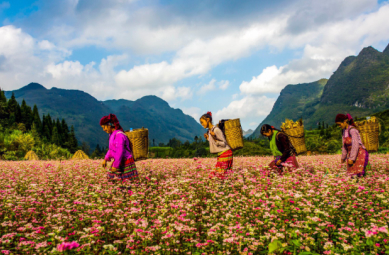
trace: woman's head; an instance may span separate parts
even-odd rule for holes
[[[275,128],[274,127],[267,124],[263,124],[265,125],[262,125],[260,132],[262,133],[260,134],[267,137],[271,137],[273,134],[273,130],[275,130]]]
[[[335,120],[336,125],[338,125],[341,129],[345,129],[349,126],[348,125],[356,126],[355,125],[354,121],[350,114],[337,114]]]
[[[116,115],[112,114],[110,114],[107,116],[102,117],[100,121],[100,125],[106,133],[112,134],[111,133],[116,130],[120,130],[123,131],[122,127],[121,127],[117,118]]]
[[[212,124],[212,114],[211,112],[207,112],[207,113],[202,115],[200,119],[200,121],[201,125],[205,128],[209,128],[210,124]]]

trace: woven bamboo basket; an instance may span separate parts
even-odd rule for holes
[[[73,156],[72,155],[72,160],[78,160],[89,159],[88,155],[83,151],[82,150],[78,150],[78,152],[77,150]]]
[[[132,131],[125,131],[125,133],[129,139],[130,143],[131,149],[133,153],[134,160],[139,160],[146,159],[148,158],[149,150],[149,144],[148,129],[146,129],[142,127],[141,129],[136,129]]]
[[[297,155],[306,154],[307,150],[305,142],[305,134],[304,127],[302,119],[296,122],[286,119],[285,123],[282,124],[281,129],[281,130],[287,134],[292,144],[296,151]]]
[[[30,151],[26,153],[25,158],[27,160],[39,160],[39,158],[34,151]]]
[[[240,123],[240,119],[232,119],[234,120],[229,120],[224,123],[225,134],[228,145],[230,146],[232,150],[236,150],[240,149],[244,147],[243,138],[243,133],[242,128]]]
[[[374,117],[371,119],[366,121],[356,122],[356,125],[360,133],[361,138],[362,142],[368,151],[369,152],[374,152],[378,151],[379,145],[380,125],[379,121]]]

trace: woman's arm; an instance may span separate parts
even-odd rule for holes
[[[217,146],[223,148],[227,146],[225,140],[224,136],[222,132],[219,128],[215,128],[214,131],[216,138],[215,142]]]
[[[360,144],[359,143],[358,137],[359,131],[357,129],[353,128],[349,130],[352,140],[352,146],[350,154],[349,160],[353,160],[355,163],[355,161],[357,157],[358,152]]]
[[[112,166],[117,169],[119,168],[121,163],[124,156],[125,150],[125,139],[124,135],[118,134],[116,134],[115,139],[113,142],[114,145],[116,150],[115,151],[112,156],[113,156],[114,160]]]
[[[342,161],[346,160],[347,155],[347,151],[344,143],[344,138],[342,134],[342,154],[341,159]]]

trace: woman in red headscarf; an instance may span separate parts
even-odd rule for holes
[[[110,169],[107,175],[109,180],[122,180],[122,182],[135,179],[138,177],[138,174],[131,149],[129,140],[124,133],[122,128],[120,125],[118,120],[114,114],[111,114],[100,119],[100,124],[104,131],[109,134],[109,149],[106,155],[102,164],[104,168],[107,166],[107,161],[114,160]]]
[[[203,136],[209,141],[210,149],[210,153],[218,155],[217,160],[215,172],[211,172],[210,177],[216,176],[221,179],[225,179],[228,175],[232,173],[233,159],[233,153],[230,147],[227,142],[225,137],[221,129],[216,125],[215,127],[212,123],[212,113],[210,112],[205,113],[200,119],[200,124],[209,131]]]
[[[359,131],[356,127],[353,119],[350,114],[338,114],[335,119],[335,123],[342,129],[342,155],[341,162],[343,163],[347,161],[347,173],[353,176],[356,175],[359,177],[361,176],[365,176],[365,172],[369,161],[369,155],[365,147],[362,142]]]

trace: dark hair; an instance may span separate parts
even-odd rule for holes
[[[348,121],[349,125],[355,126],[354,120],[353,119],[350,114],[337,114],[335,119],[335,123],[338,122],[344,122],[346,120]]]
[[[263,125],[262,126],[260,130],[261,135],[264,135],[262,134],[271,130],[272,131],[276,130],[280,132],[283,132],[277,129],[273,126],[267,125],[269,124],[265,124]],[[269,140],[272,140],[270,139],[272,138],[268,137]]]
[[[212,124],[212,113],[211,112],[207,112],[207,113],[202,115],[200,118],[201,119],[205,119],[209,118]]]

